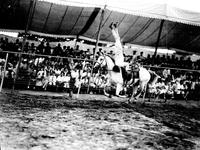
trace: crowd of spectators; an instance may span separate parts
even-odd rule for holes
[[[0,78],[3,74],[3,65],[7,54],[2,51],[17,52],[24,52],[19,58],[19,53],[9,53],[9,56],[6,70],[4,86],[10,88],[12,87],[14,80],[17,74],[16,88],[40,90],[65,91],[72,89],[76,93],[81,84],[81,91],[86,93],[89,85],[91,92],[102,93],[102,89],[107,81],[106,69],[102,72],[95,70],[92,71],[93,54],[89,49],[85,51],[84,50],[80,50],[78,44],[75,48],[68,46],[61,47],[61,43],[54,47],[51,47],[49,43],[42,42],[36,46],[32,43],[26,42],[24,46],[18,39],[14,42],[9,41],[7,38],[1,38],[0,43]],[[171,69],[149,68],[156,72],[160,77],[156,83],[152,86],[149,86],[148,92],[158,96],[164,95],[173,98],[184,98],[189,97],[193,99],[197,98],[200,83],[199,72],[190,72]],[[151,56],[144,57],[142,52],[137,56],[135,51],[132,56],[126,56],[126,61],[130,61],[136,54],[136,58],[142,60],[143,65],[151,65],[165,67],[171,67],[187,69],[200,69],[200,61],[192,62],[190,58],[184,61],[184,57],[177,58],[174,54],[172,57],[163,55],[164,56],[157,55],[155,59]],[[99,49],[96,56],[97,57],[103,49]],[[18,63],[20,57],[21,59],[20,66]],[[112,55],[112,52],[108,54]]]
[[[190,56],[185,58],[184,56],[179,57],[174,54],[170,56],[171,55],[167,55],[163,54],[162,56],[157,54],[155,58],[154,55],[152,55],[148,54],[147,57],[145,57],[143,56],[143,52],[140,52],[139,56],[136,51],[133,51],[133,55],[129,56],[128,57],[128,61],[131,58],[135,55],[137,59],[142,59],[143,66],[144,65],[152,65],[162,67],[178,68],[182,69],[199,70],[200,70],[200,59],[196,61],[192,61]]]

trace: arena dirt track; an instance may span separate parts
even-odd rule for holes
[[[155,150],[170,149],[178,149],[183,150],[200,149],[200,112],[199,105],[194,105],[190,102],[183,105],[176,103],[167,103],[155,102],[143,104],[138,102],[134,104],[129,105],[122,100],[115,98],[110,99],[106,98],[104,99],[94,96],[87,99],[87,95],[80,95],[79,99],[70,99],[66,96],[31,95],[18,93],[14,94],[7,93],[0,95],[0,142],[1,150],[66,150],[120,150],[151,149]]]

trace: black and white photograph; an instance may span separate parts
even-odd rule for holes
[[[0,137],[0,150],[200,150],[200,1],[196,0],[185,1],[163,0],[0,0]]]

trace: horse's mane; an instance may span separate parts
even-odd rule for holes
[[[108,56],[113,62],[115,65],[115,61],[114,58],[113,58],[109,55],[105,54],[105,56]]]

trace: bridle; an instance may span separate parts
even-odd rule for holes
[[[108,68],[107,62],[106,59],[106,55],[108,58],[109,56],[112,61],[114,60],[108,55],[102,54],[102,56],[103,56],[106,63],[105,67],[106,65],[106,68]],[[107,69],[106,70],[108,71],[112,71],[112,68],[111,70]],[[103,62],[103,61],[99,64],[101,65]],[[115,64],[114,61],[113,63]]]

